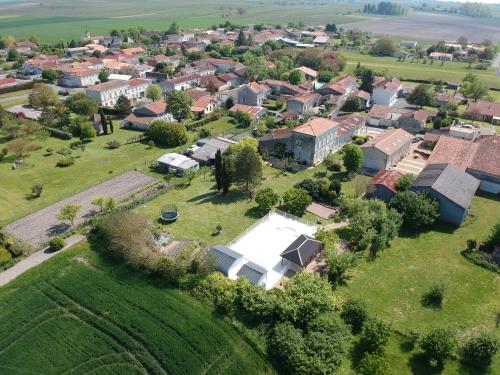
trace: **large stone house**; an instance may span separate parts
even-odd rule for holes
[[[266,135],[259,139],[259,147],[268,153],[279,157],[288,156],[301,163],[308,165],[316,165],[323,161],[330,153],[335,151],[351,140],[353,135],[363,133],[365,124],[363,116],[357,115],[351,115],[340,119],[340,122],[324,118],[314,117],[304,124],[292,129],[285,128],[276,130]]]
[[[112,80],[89,87],[86,90],[86,94],[93,98],[100,105],[110,107],[114,106],[121,95],[125,96],[133,103],[140,99],[144,98],[147,87],[151,84],[151,80],[136,78],[138,79],[132,79],[128,81],[118,80]]]
[[[301,113],[312,112],[318,105],[321,99],[320,95],[316,94],[309,93],[287,98],[287,110],[292,112]]]
[[[262,82],[270,88],[270,94],[278,96],[281,95],[289,95],[293,96],[305,94],[307,91],[300,87],[296,85],[291,84],[285,81],[275,80],[268,79]]]
[[[363,167],[368,169],[377,171],[392,168],[409,153],[413,136],[409,133],[402,129],[390,129],[370,140],[361,146],[364,156]]]
[[[67,66],[64,66],[57,69],[60,75],[59,82],[60,86],[73,87],[77,87],[79,88],[84,87],[91,86],[99,82],[99,76],[100,70],[92,68],[83,68]]]

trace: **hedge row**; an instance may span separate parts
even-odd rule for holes
[[[207,116],[199,120],[186,124],[186,129],[191,131],[199,128],[213,121],[210,117],[211,116]]]
[[[64,131],[59,129],[51,128],[47,128],[47,129],[52,137],[59,138],[64,140],[68,140],[72,139],[73,136],[72,133]]]
[[[9,86],[0,88],[0,95],[29,89],[32,89],[33,87],[36,83],[40,83],[42,81],[30,81],[22,83],[13,86]]]
[[[480,256],[477,251],[469,250],[464,250],[460,253],[472,263],[478,266],[489,270],[500,274],[500,266],[498,266],[488,261]]]

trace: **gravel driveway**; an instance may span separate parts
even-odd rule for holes
[[[70,229],[68,225],[58,220],[57,216],[61,207],[70,204],[76,204],[82,206],[75,221],[75,225],[80,224],[97,212],[96,206],[92,205],[91,201],[100,196],[109,197],[113,197],[118,201],[128,197],[135,191],[156,181],[156,178],[134,171],[130,171],[125,173],[77,194],[51,205],[25,217],[5,226],[4,230],[10,233],[19,239],[24,240],[38,249],[52,237],[60,235]]]

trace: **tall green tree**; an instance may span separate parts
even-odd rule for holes
[[[247,44],[247,40],[245,35],[242,29],[239,33],[237,39],[235,43],[236,46],[245,46]]]
[[[81,206],[80,205],[76,205],[68,204],[69,205],[62,206],[57,217],[58,220],[64,221],[68,221],[71,226],[73,226],[77,215],[81,208]]]
[[[234,170],[233,159],[232,157],[228,155],[224,155],[222,159],[223,163],[222,164],[222,171],[221,175],[222,189],[223,193],[226,194],[229,192],[230,186],[233,180]]]
[[[358,145],[352,143],[345,146],[343,150],[343,160],[344,166],[349,174],[354,172],[361,168],[363,164],[364,156],[362,150]]]
[[[221,191],[222,187],[222,176],[223,170],[222,172],[223,166],[222,153],[220,149],[218,149],[215,155],[214,167],[215,169],[214,173],[216,182],[216,186],[218,191]]]
[[[415,87],[412,93],[408,97],[408,103],[416,105],[421,108],[424,106],[431,106],[433,103],[433,97],[428,86],[424,84],[420,84]]]
[[[114,107],[119,114],[124,117],[127,116],[132,113],[133,108],[130,101],[126,96],[122,95],[117,99],[117,101]]]
[[[191,113],[192,98],[188,94],[183,91],[173,91],[170,95],[167,100],[167,112],[171,114],[176,120],[181,121],[188,118]]]
[[[262,173],[262,162],[260,157],[256,151],[250,146],[245,146],[241,151],[237,153],[235,160],[235,179],[243,185],[247,191],[261,183]]]
[[[163,97],[161,88],[159,85],[155,84],[153,84],[148,87],[145,94],[146,97],[154,102],[159,100]]]

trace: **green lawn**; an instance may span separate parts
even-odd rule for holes
[[[143,133],[124,129],[119,129],[118,122],[114,122],[114,134],[98,137],[86,144],[85,151],[77,150],[70,155],[76,158],[75,164],[67,168],[55,168],[56,161],[64,157],[56,152],[62,148],[68,148],[70,143],[78,139],[71,141],[49,138],[45,141],[34,141],[41,148],[33,152],[25,160],[28,166],[12,170],[12,164],[15,158],[13,154],[7,155],[0,163],[0,227],[14,220],[113,177],[134,168],[144,172],[149,172],[150,163],[164,153],[184,149],[186,145],[173,149],[158,147],[151,149],[143,143],[125,144],[127,139]],[[223,120],[205,125],[212,129],[213,136],[227,130],[234,126]],[[43,192],[40,198],[30,200],[26,198],[34,182],[43,183]],[[119,149],[111,150],[106,149],[106,143],[113,140],[118,140],[122,145]],[[50,146],[54,151],[53,155],[47,156],[46,150]],[[190,133],[190,139],[197,137],[197,133]],[[4,147],[5,143],[0,142],[0,149]]]
[[[353,69],[359,61],[363,65],[385,73],[390,76],[397,76],[404,80],[442,80],[452,82],[461,82],[464,76],[470,72],[478,76],[486,84],[490,87],[500,88],[500,76],[496,76],[496,72],[492,67],[487,70],[468,69],[468,64],[456,62],[445,62],[443,66],[439,61],[433,64],[411,63],[409,60],[402,62],[393,57],[385,57],[371,56],[367,54],[362,54],[355,52],[344,51],[340,52],[346,57],[348,68]]]
[[[13,97],[25,95],[31,94],[32,90],[30,89],[25,89],[27,90],[22,90],[8,93],[2,94],[0,94],[0,99],[10,98]]]
[[[89,244],[83,243],[23,275],[0,290],[0,373],[5,374],[124,374],[274,374],[273,370],[265,357],[255,351],[231,325],[185,293],[165,287],[161,282],[146,278],[124,267],[104,261],[96,252],[89,249]]]
[[[173,188],[165,194],[137,208],[137,212],[143,213],[156,221],[162,207],[168,204],[176,204],[181,216],[176,222],[165,226],[166,230],[181,238],[199,241],[206,244],[227,243],[238,235],[262,216],[255,209],[256,204],[248,199],[247,195],[235,187],[227,196],[217,194],[214,188],[215,183],[212,175],[208,173],[205,177],[201,174],[192,182],[191,186],[181,189]],[[270,187],[280,195],[305,178],[313,178],[319,175],[323,178],[342,178],[343,174],[339,173],[334,176],[331,172],[322,177],[326,170],[322,165],[293,174],[289,173],[280,176],[277,170],[268,167],[264,169],[265,179],[260,187]],[[367,182],[370,178],[363,176],[357,176],[355,180],[343,183],[343,191],[350,195],[354,193],[354,181]],[[213,236],[212,234],[217,224],[221,224],[223,228],[222,233],[218,236]],[[319,218],[306,213],[305,218],[315,222]],[[180,181],[175,179],[170,182],[174,185]]]
[[[473,201],[472,209],[474,217],[468,220],[461,228],[454,230],[449,225],[439,224],[431,230],[411,235],[405,233],[393,241],[390,248],[386,250],[374,261],[365,261],[353,270],[354,276],[339,292],[346,297],[356,297],[367,301],[369,312],[392,324],[397,331],[416,330],[421,333],[435,327],[445,327],[457,333],[460,338],[476,329],[484,329],[495,333],[500,339],[500,332],[496,324],[500,310],[500,279],[498,275],[485,269],[475,266],[460,255],[460,251],[464,249],[467,238],[483,240],[487,237],[493,224],[500,219],[500,198],[491,196],[476,196]],[[421,302],[422,296],[434,282],[443,282],[448,287],[442,309],[425,308]],[[402,351],[395,346],[388,354],[389,358],[394,357],[394,366],[402,366],[397,357],[402,355]],[[450,363],[445,369],[446,374],[458,374],[458,363]],[[403,363],[403,367],[399,373],[406,373],[410,371],[409,364]],[[493,367],[500,369],[500,356],[497,356]],[[415,352],[405,354],[409,359]]]

